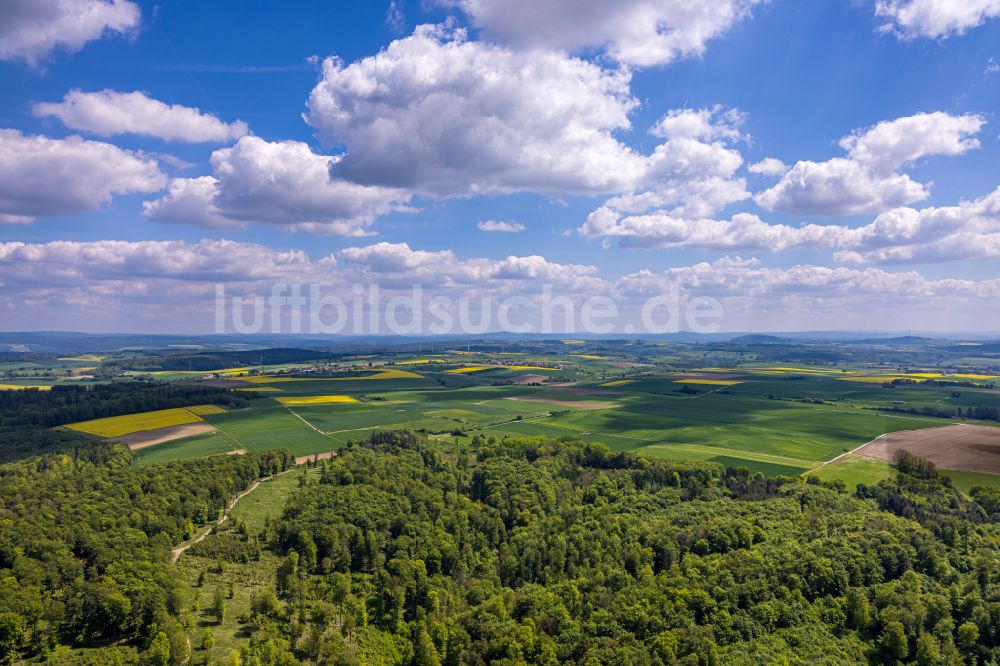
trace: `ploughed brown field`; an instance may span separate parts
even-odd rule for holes
[[[125,443],[132,450],[138,450],[159,444],[191,436],[213,432],[215,428],[207,423],[193,423],[137,432],[112,438],[111,441],[117,441]]]
[[[904,449],[913,454],[930,460],[943,469],[1000,474],[1000,427],[961,425],[952,425],[943,427],[903,431],[883,435],[855,452],[859,455],[882,460],[891,461],[896,450]]]
[[[546,376],[535,374],[527,374],[514,377],[510,379],[511,384],[518,385],[526,385],[540,383],[544,382],[547,378]]]

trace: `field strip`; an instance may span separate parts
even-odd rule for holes
[[[720,455],[724,455],[749,461],[788,465],[789,466],[809,468],[810,472],[815,465],[818,470],[817,462],[782,455],[720,447],[695,444],[674,444],[663,442],[642,447],[643,449],[666,450],[673,448],[683,452],[691,451],[701,453]]]
[[[172,549],[171,554],[171,564],[175,564],[184,552],[192,546],[202,541],[213,532],[214,528],[224,523],[228,518],[230,513],[236,506],[240,499],[254,491],[263,482],[271,480],[277,476],[295,470],[294,466],[276,474],[257,480],[247,489],[238,495],[229,502],[218,520],[211,524],[198,536],[185,545]]]

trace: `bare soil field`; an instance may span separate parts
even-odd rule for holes
[[[930,460],[943,469],[1000,474],[1000,428],[986,426],[953,425],[943,427],[903,431],[887,434],[880,437],[855,452],[859,455],[875,459],[891,461],[896,450],[904,449],[913,454]]]
[[[514,377],[510,379],[511,383],[515,385],[524,385],[535,384],[544,382],[547,378],[546,376],[535,374],[527,374]]]
[[[116,441],[125,443],[132,450],[139,450],[159,444],[195,435],[214,432],[215,428],[210,424],[202,422],[167,427],[143,431],[112,438],[108,441]]]

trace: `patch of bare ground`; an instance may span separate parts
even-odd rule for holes
[[[901,431],[883,435],[857,451],[858,455],[889,461],[898,449],[904,449],[913,454],[930,460],[943,469],[1000,474],[1000,428],[995,427],[958,424],[943,427]]]
[[[326,452],[322,453],[296,457],[295,462],[297,465],[301,465],[311,461],[324,460],[330,459],[336,456],[336,452]]]
[[[215,428],[209,423],[197,423],[172,426],[133,433],[113,438],[109,440],[125,443],[131,451],[138,450],[171,441],[196,435],[214,432]]]
[[[514,377],[509,380],[513,385],[525,385],[541,383],[545,381],[546,377],[541,375],[533,374],[526,374]]]

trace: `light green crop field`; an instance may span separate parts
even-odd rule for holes
[[[329,451],[337,446],[329,438],[314,430],[285,407],[272,399],[267,398],[254,401],[251,408],[203,417],[246,451],[284,448],[297,456]]]
[[[233,452],[242,448],[239,444],[230,437],[216,431],[185,438],[174,440],[157,445],[133,451],[133,457],[137,464],[155,464],[169,462],[174,460],[196,458]]]
[[[843,481],[848,487],[854,489],[860,482],[869,485],[873,485],[884,479],[889,478],[895,473],[887,462],[856,455],[849,455],[810,473],[823,481]]]
[[[954,470],[940,470],[947,476],[952,479],[955,485],[967,493],[976,486],[1000,487],[1000,476],[996,475]]]

